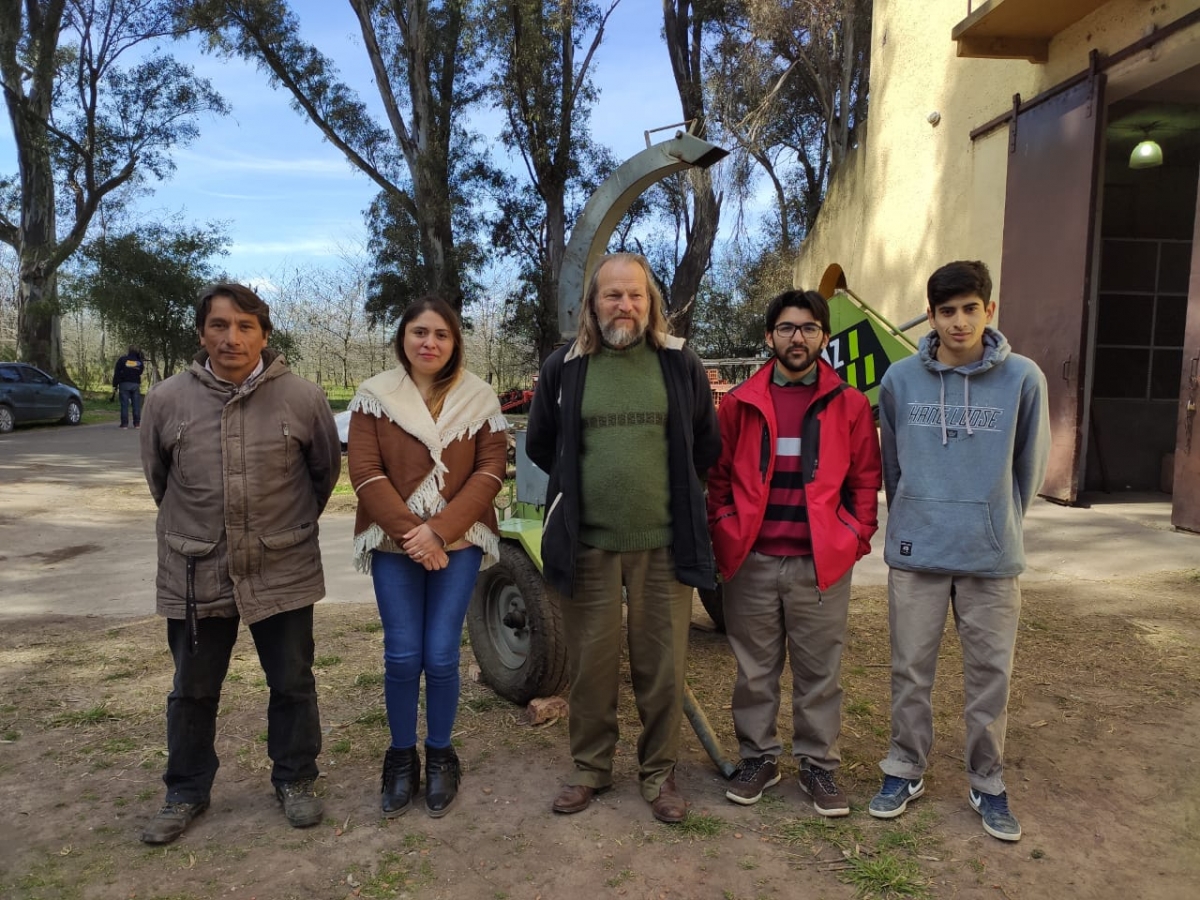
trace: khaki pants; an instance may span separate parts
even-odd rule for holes
[[[617,713],[621,645],[622,585],[626,590],[630,674],[642,730],[637,746],[641,792],[647,801],[655,799],[664,780],[672,773],[678,754],[693,589],[680,584],[675,577],[673,555],[669,548],[629,552],[612,552],[579,545],[573,596],[560,598],[570,659],[569,728],[571,750],[576,769],[568,783],[601,788],[612,784],[612,760],[619,735]]]
[[[1003,793],[1003,760],[1009,692],[1021,602],[1018,578],[984,578],[889,570],[889,614],[892,660],[892,718],[890,750],[880,766],[885,774],[910,779],[922,777],[928,765],[933,736],[931,692],[935,677],[939,648],[954,587],[954,621],[962,648],[966,735],[966,767],[971,788],[989,794]]]
[[[841,760],[839,745],[843,692],[840,682],[840,668],[846,633],[851,583],[849,572],[822,595],[817,588],[812,556],[778,557],[752,552],[733,578],[724,584],[724,606],[727,635],[738,665],[731,709],[741,757],[780,756],[783,749],[777,733],[781,678],[785,657],[790,657],[792,676],[792,753],[799,762],[830,771],[837,768]]]

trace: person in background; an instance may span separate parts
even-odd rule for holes
[[[892,663],[891,738],[887,757],[879,764],[886,777],[867,810],[876,818],[896,818],[925,791],[923,778],[933,741],[932,690],[947,613],[950,608],[962,648],[969,803],[981,816],[984,831],[999,840],[1018,841],[1023,830],[1009,806],[1003,775],[1007,709],[1021,604],[1019,576],[1024,569],[1023,519],[1042,484],[1048,461],[1050,434],[1046,379],[1034,362],[1013,352],[1002,334],[990,326],[996,312],[989,269],[980,261],[954,261],[934,271],[927,283],[929,334],[920,340],[918,354],[890,366],[881,383],[879,408],[885,492],[889,507],[884,556],[889,568],[888,596]]]
[[[150,845],[173,842],[207,806],[219,762],[214,746],[221,689],[242,620],[249,629],[268,684],[267,752],[273,764],[271,780],[290,825],[304,828],[321,822],[323,805],[315,790],[321,731],[314,674],[313,606],[325,593],[318,522],[340,473],[341,449],[332,412],[321,388],[291,372],[281,354],[266,345],[272,330],[269,306],[241,284],[219,283],[204,290],[195,316],[202,348],[189,369],[160,383],[148,394],[140,443],[145,475],[158,510],[157,608],[167,619],[167,639],[175,667],[174,684],[167,701],[166,803],[143,830],[142,840]]]
[[[725,793],[728,799],[743,806],[757,802],[765,789],[780,782],[778,760],[784,750],[777,734],[781,672],[789,655],[792,669],[792,753],[799,767],[799,783],[819,814],[831,817],[849,815],[849,800],[834,778],[841,759],[839,746],[843,692],[839,678],[846,639],[853,565],[867,553],[877,526],[878,493],[881,483],[879,442],[869,401],[820,357],[831,335],[828,301],[815,291],[791,290],[776,296],[767,308],[765,341],[773,359],[724,397],[719,410],[723,454],[709,473],[708,512],[716,559],[724,581],[723,596],[727,635],[738,665],[731,707],[742,760]]]
[[[120,429],[128,428],[130,423],[130,410],[132,407],[132,424],[135,429],[140,428],[142,407],[141,382],[145,368],[144,358],[141,352],[136,346],[130,345],[126,354],[118,359],[115,365],[112,383],[113,389],[118,393],[120,405]]]
[[[641,793],[659,822],[678,823],[685,818],[688,804],[675,786],[693,587],[714,587],[714,573],[701,478],[720,453],[720,440],[709,382],[698,356],[668,331],[662,298],[645,257],[621,252],[605,257],[596,268],[583,303],[578,338],[545,360],[533,400],[526,436],[529,459],[550,474],[542,546],[545,577],[561,597],[570,664],[569,731],[574,771],[551,805],[556,814],[578,813],[612,785],[612,764],[618,738],[617,711],[624,587],[626,593],[630,673],[642,728],[637,747]]]
[[[410,809],[420,790],[420,755],[417,748],[418,706],[422,673],[426,689],[425,798],[428,815],[443,817],[457,797],[462,769],[451,740],[460,696],[459,661],[463,624],[478,572],[498,560],[497,524],[493,501],[503,484],[507,458],[506,423],[493,388],[464,368],[464,346],[459,318],[450,305],[437,297],[426,297],[408,306],[400,320],[393,344],[400,365],[364,381],[352,401],[347,458],[351,482],[358,499],[354,546],[356,568],[371,575],[384,631],[385,699],[391,738],[382,766],[381,803],[384,816],[397,817]]]

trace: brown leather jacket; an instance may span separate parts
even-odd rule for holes
[[[158,542],[157,610],[170,618],[185,618],[188,557],[195,557],[194,588],[198,616],[241,616],[248,625],[275,614],[315,604],[325,593],[317,523],[340,473],[341,449],[332,413],[322,389],[292,373],[278,352],[268,349],[263,352],[264,372],[241,388],[218,379],[203,366],[208,355],[202,350],[188,370],[165,380],[148,393],[142,420],[141,447],[145,477],[159,509],[156,527]]]
[[[363,534],[374,522],[396,546],[403,544],[402,535],[423,522],[405,503],[434,467],[428,447],[387,418],[356,411],[351,416],[348,440],[348,465],[351,482],[359,498],[354,534]],[[484,426],[472,436],[455,440],[442,451],[442,461],[447,468],[444,485],[440,492],[447,502],[444,508],[429,518],[428,524],[449,548],[461,540],[476,521],[494,534],[498,529],[493,501],[505,477],[507,444],[504,432]]]

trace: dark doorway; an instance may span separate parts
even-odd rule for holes
[[[1192,288],[1193,246],[1200,178],[1200,69],[1191,69],[1109,107],[1105,138],[1105,161],[1094,328],[1091,332],[1092,374],[1088,396],[1089,423],[1083,482],[1087,490],[1113,494],[1125,492],[1175,492],[1181,394],[1189,310],[1197,307]],[[1148,166],[1137,167],[1134,150],[1145,141],[1153,142]]]

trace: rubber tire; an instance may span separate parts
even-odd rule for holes
[[[70,425],[79,425],[82,419],[82,407],[79,401],[72,399],[68,402],[66,410],[62,419],[62,423]]]
[[[12,411],[8,406],[0,405],[0,433],[8,433],[12,432],[15,426],[15,417]]]
[[[700,599],[705,610],[713,622],[716,631],[722,634],[726,633],[726,628],[723,604],[723,586],[719,580],[714,590],[698,589]]]
[[[534,563],[515,541],[502,540],[500,544],[498,563],[479,574],[468,611],[467,620],[470,642],[484,679],[499,695],[516,704],[524,705],[534,698],[556,695],[566,687],[568,680],[568,656],[557,595],[548,586]],[[522,636],[503,625],[501,618],[514,601],[523,604],[526,618],[527,652],[521,652],[503,641],[505,633]]]

